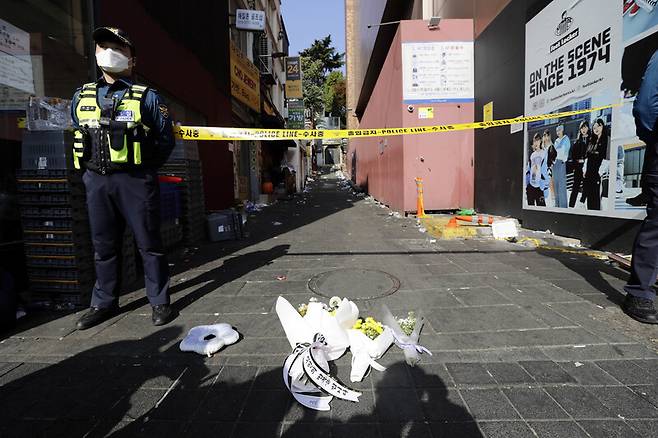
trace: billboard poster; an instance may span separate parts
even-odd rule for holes
[[[526,124],[523,176],[523,208],[532,210],[612,217],[643,218],[643,207],[633,206],[625,202],[639,194],[639,174],[628,172],[631,158],[636,166],[640,154],[633,152],[638,146],[631,113],[632,92],[625,91],[622,72],[626,41],[647,33],[646,29],[638,28],[631,31],[627,19],[632,18],[624,6],[629,1],[607,0],[555,0],[526,24],[525,115],[546,114],[599,107],[624,101],[625,105],[574,116],[546,120]],[[629,69],[642,75],[643,67],[638,65]],[[642,20],[649,24],[653,20]]]
[[[441,42],[411,42],[402,44],[403,84],[403,99],[406,104],[420,103],[474,102],[474,47],[472,41],[443,41]]]

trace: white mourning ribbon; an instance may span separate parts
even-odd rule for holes
[[[342,385],[335,379],[328,374],[328,367],[325,350],[327,346],[323,336],[316,333],[313,344],[299,344],[287,358],[283,367],[283,379],[286,386],[297,401],[304,406],[316,410],[326,411],[330,409],[329,402],[335,397],[350,401],[357,402],[361,393],[350,389]]]
[[[382,313],[383,315],[382,322],[392,330],[395,344],[402,349],[405,356],[406,363],[411,366],[414,366],[420,362],[420,354],[426,353],[431,356],[432,352],[418,343],[421,330],[424,324],[424,318],[420,312],[416,312],[416,322],[414,329],[410,335],[406,335],[386,305],[382,305]]]

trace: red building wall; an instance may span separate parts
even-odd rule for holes
[[[447,133],[426,134],[414,136],[380,138],[376,137],[351,140],[348,160],[352,160],[354,152],[357,156],[355,165],[348,161],[348,168],[356,170],[356,183],[367,187],[370,194],[393,209],[402,212],[416,211],[416,187],[414,178],[423,177],[425,210],[438,210],[473,207],[473,159],[474,137],[472,130]],[[401,22],[368,104],[359,125],[360,129],[409,127],[473,122],[474,116],[474,103],[453,103],[413,104],[414,111],[409,113],[407,104],[403,103],[402,80],[402,44],[406,42],[441,41],[473,41],[473,21],[469,19],[441,20],[440,29],[429,31],[426,21],[417,20]],[[434,107],[434,119],[418,119],[418,107]]]

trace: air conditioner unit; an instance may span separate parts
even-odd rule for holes
[[[259,39],[258,43],[259,45],[258,49],[260,61],[260,71],[264,73],[268,73],[272,71],[271,43],[266,35],[262,35]]]

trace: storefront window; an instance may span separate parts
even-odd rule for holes
[[[3,0],[0,10],[0,150],[2,154],[0,161],[0,251],[2,266],[7,259],[11,259],[12,244],[21,238],[19,215],[16,201],[15,172],[21,165],[21,148],[27,104],[31,96],[70,99],[76,88],[89,81],[94,73],[92,62],[89,57],[91,26],[89,22],[91,0]],[[22,252],[19,245],[17,251]]]

